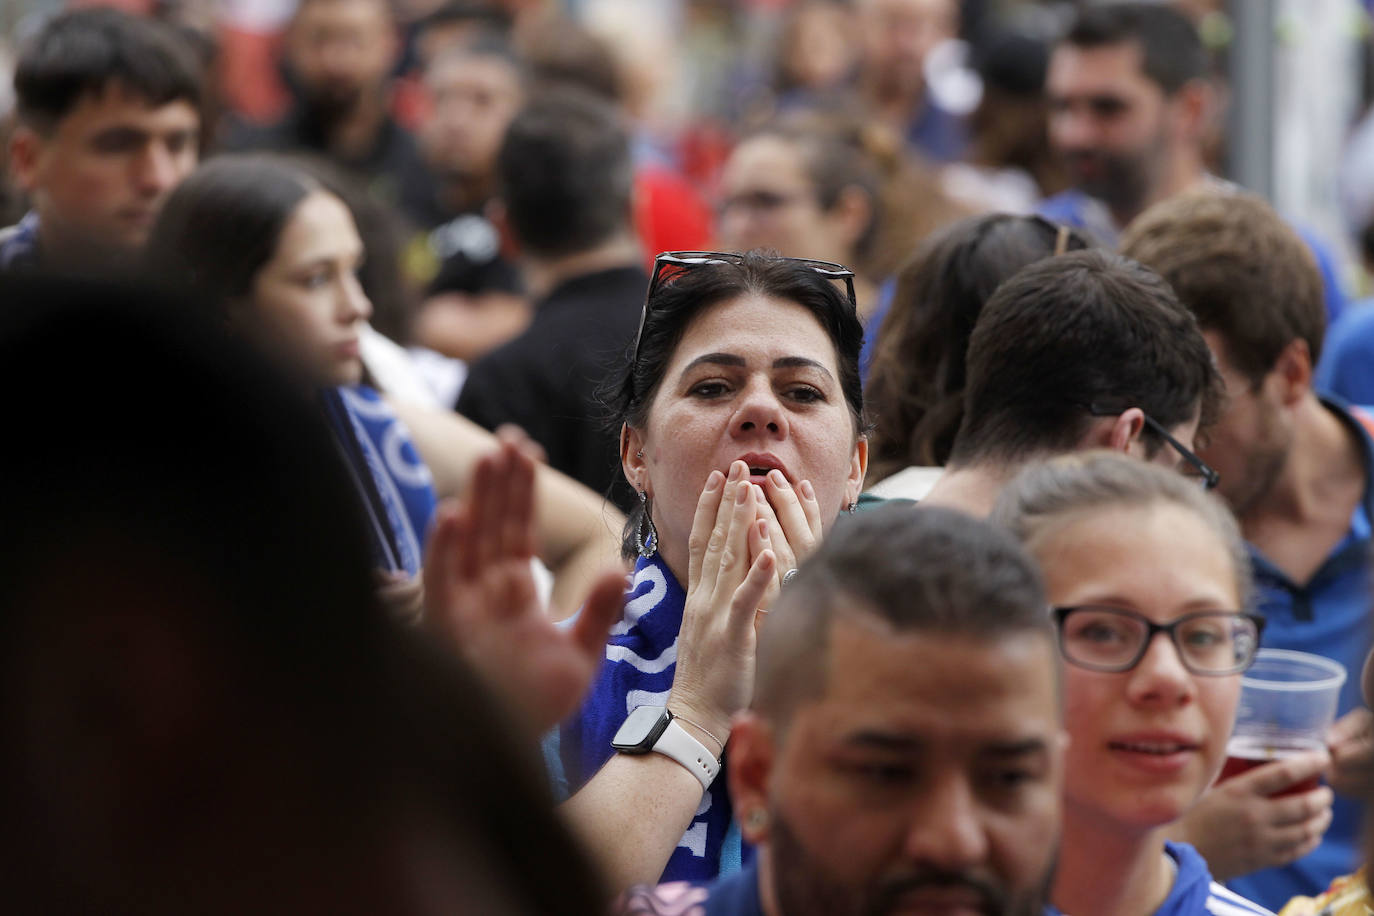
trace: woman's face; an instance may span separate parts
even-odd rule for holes
[[[1155,634],[1138,666],[1125,673],[1101,673],[1064,663],[1066,723],[1072,740],[1066,756],[1065,791],[1067,810],[1110,820],[1132,828],[1148,829],[1172,822],[1186,812],[1216,776],[1224,760],[1240,690],[1241,675],[1206,676],[1189,673],[1167,634]],[[1087,512],[1045,533],[1030,545],[1044,572],[1050,601],[1055,606],[1102,605],[1135,611],[1162,625],[1195,610],[1238,610],[1240,603],[1231,556],[1219,535],[1193,512],[1170,503],[1143,507],[1123,507]]]
[[[303,368],[320,385],[355,384],[361,379],[362,369],[359,348],[359,326],[369,318],[373,310],[355,274],[363,259],[363,247],[349,209],[330,192],[316,190],[302,200],[285,225],[275,252],[253,280],[249,313],[254,326],[249,330],[293,366]]]
[[[859,440],[841,386],[836,350],[825,330],[807,308],[782,300],[749,295],[703,309],[688,325],[667,366],[643,430],[628,429],[623,454],[626,479],[653,498],[653,518],[666,559],[675,570],[685,574],[686,545],[698,499],[712,469],[727,473],[732,462],[742,459],[751,466],[753,482],[762,485],[768,468],[779,468],[793,489],[810,480],[826,526],[859,494],[867,459],[867,441]]]

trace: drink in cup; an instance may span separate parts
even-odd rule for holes
[[[1340,689],[1346,678],[1344,666],[1318,655],[1285,650],[1262,649],[1242,679],[1242,689],[1235,727],[1227,749],[1228,756],[1217,781],[1223,781],[1266,763],[1325,747],[1325,735],[1335,718]],[[1305,792],[1318,787],[1320,780],[1316,775],[1277,792],[1275,797]]]

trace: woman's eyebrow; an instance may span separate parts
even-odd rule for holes
[[[684,377],[696,367],[705,364],[742,368],[747,366],[747,361],[740,355],[720,352],[713,352],[698,357],[689,362],[680,373],[680,377]],[[772,364],[771,369],[811,368],[819,371],[828,377],[832,377],[831,373],[823,363],[807,357],[797,356],[789,356],[776,359]]]

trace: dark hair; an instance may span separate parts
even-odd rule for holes
[[[1225,342],[1225,357],[1256,386],[1271,371],[1282,350],[1297,338],[1306,342],[1314,366],[1321,354],[1326,318],[1322,278],[1310,248],[1267,202],[1252,194],[1197,191],[1175,196],[1146,211],[1131,224],[1122,240],[1122,250],[1162,274],[1204,330],[1215,330]]]
[[[1087,250],[1045,259],[1027,266],[1000,286],[988,301],[969,341],[964,416],[950,456],[952,465],[984,461],[1018,461],[1041,454],[1074,450],[1094,421],[1088,407],[1119,412],[1136,406],[1168,430],[1201,413],[1201,427],[1212,421],[1221,399],[1221,382],[1210,353],[1194,319],[1159,275],[1135,262],[1105,251]],[[1140,434],[1149,455],[1163,445],[1163,439],[1148,427]]]
[[[783,726],[800,701],[823,693],[826,650],[833,622],[846,616],[874,617],[898,631],[962,637],[988,644],[1032,633],[1049,639],[1052,631],[1042,579],[1033,561],[1008,531],[955,510],[891,505],[858,514],[836,526],[782,592],[760,636],[753,708]]]
[[[606,390],[605,398],[616,435],[623,424],[642,430],[675,349],[689,325],[708,307],[749,295],[771,298],[794,303],[811,312],[835,347],[841,388],[849,408],[856,436],[866,431],[862,386],[857,365],[863,334],[862,326],[845,292],[839,286],[799,262],[758,252],[741,255],[740,261],[705,265],[684,271],[671,282],[659,286],[646,306],[646,315],[638,343],[638,356]],[[634,536],[645,508],[637,505],[628,515],[624,548],[628,557],[639,547]]]
[[[38,131],[51,131],[84,96],[99,96],[114,84],[158,107],[177,101],[186,101],[199,111],[202,103],[201,66],[192,49],[181,39],[175,29],[157,21],[106,8],[90,8],[59,15],[38,32],[19,55],[14,76],[18,119]]]
[[[150,236],[146,255],[152,272],[174,286],[182,287],[221,315],[227,314],[230,301],[249,295],[254,277],[272,259],[284,228],[303,199],[323,186],[303,170],[274,157],[249,154],[234,154],[217,157],[202,165],[168,195]]]
[[[106,909],[111,900],[138,901],[140,911],[195,911],[225,890],[272,892],[245,859],[183,883],[162,853],[211,804],[220,825],[252,831],[262,810],[279,805],[317,835],[325,861],[359,832],[394,827],[418,811],[426,827],[456,841],[454,865],[470,854],[530,912],[595,912],[595,873],[550,811],[546,787],[471,673],[392,621],[376,601],[361,511],[327,429],[310,403],[243,342],[222,334],[200,309],[150,290],[0,274],[0,377],[13,390],[62,359],[73,365],[10,414],[40,447],[5,449],[0,464],[7,479],[24,481],[0,494],[0,655],[7,680],[0,697],[0,784],[7,818],[0,832],[7,892],[70,903],[72,913]],[[74,668],[84,659],[82,646],[101,634],[121,634],[99,650],[137,659],[145,620],[153,623],[157,664],[148,685],[194,671],[185,702],[134,709],[97,691],[102,677],[81,669],[44,674],[82,687],[43,700],[85,714],[79,727],[112,758],[99,763],[117,775],[134,765],[123,740],[150,719],[177,717],[164,742],[175,755],[162,762],[180,780],[155,812],[130,808],[97,846],[63,843],[86,826],[78,817],[52,817],[51,801],[72,788],[67,770],[44,774],[44,791],[33,791],[23,752],[53,737],[20,727],[28,708],[24,654],[42,646],[44,663]],[[62,408],[117,377],[138,394],[138,410],[95,412],[76,425]],[[301,764],[246,792],[233,782],[245,760],[269,768],[283,749]],[[71,884],[71,855],[112,856]],[[198,755],[197,735],[229,735]],[[241,816],[222,814],[233,803],[248,806]],[[100,825],[100,807],[78,812]],[[291,855],[269,842],[265,856]]]
[[[487,3],[470,0],[449,0],[422,17],[413,26],[415,33],[422,33],[429,28],[458,24],[470,24],[484,31],[501,35],[508,35],[513,24],[510,13]]]
[[[526,65],[529,80],[537,91],[547,91],[562,87],[584,91],[612,105],[619,105],[624,99],[625,85],[615,48],[604,39],[575,21],[556,16],[524,30],[518,49]]]
[[[909,465],[939,466],[946,464],[962,417],[968,341],[984,305],[999,285],[1023,267],[1055,253],[1060,228],[1038,217],[991,214],[964,219],[931,238],[898,273],[891,308],[878,333],[866,394],[875,425],[870,441],[869,481],[877,481]],[[1080,233],[1064,227],[1066,251],[1092,247],[1092,242]]]
[[[509,223],[520,244],[538,256],[557,257],[586,251],[629,229],[633,174],[627,129],[613,106],[587,93],[573,90],[551,90],[536,97],[517,114],[509,126],[497,158],[497,175]]]
[[[1209,60],[1196,28],[1183,14],[1163,3],[1139,2],[1115,2],[1091,5],[1082,9],[1061,42],[1080,48],[1095,48],[1133,43],[1142,49],[1142,72],[1168,95],[1173,95],[1190,81],[1206,77],[1209,71]]]

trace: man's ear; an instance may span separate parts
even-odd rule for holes
[[[842,189],[830,211],[831,218],[837,220],[844,244],[849,249],[855,247],[874,217],[874,206],[870,194],[859,185],[851,185]]]
[[[12,133],[9,148],[9,166],[18,187],[26,193],[30,193],[38,186],[41,170],[42,153],[45,141],[35,130],[24,125],[17,125]]]
[[[750,843],[756,845],[767,841],[771,829],[769,787],[775,760],[774,732],[771,726],[750,710],[737,715],[733,723],[726,762],[729,792],[743,838]]]
[[[1196,142],[1207,133],[1215,117],[1218,105],[1218,94],[1212,83],[1207,80],[1199,78],[1188,81],[1174,95],[1170,102],[1178,135],[1187,142]]]
[[[1115,416],[1097,418],[1080,443],[1081,450],[1106,449],[1128,453],[1139,438],[1144,426],[1144,412],[1138,408],[1130,408]]]
[[[1110,425],[1106,447],[1116,451],[1130,452],[1133,446],[1139,439],[1144,427],[1144,412],[1139,408],[1132,407],[1122,412]]]
[[[510,225],[507,208],[502,199],[498,197],[493,197],[483,206],[483,213],[485,217],[495,228],[498,235],[501,252],[508,258],[513,260],[518,258],[521,253],[521,246]]]
[[[1300,338],[1295,338],[1288,343],[1279,354],[1269,375],[1277,378],[1277,382],[1271,383],[1277,385],[1281,403],[1287,407],[1293,406],[1311,390],[1313,370],[1311,354],[1306,341]]]

